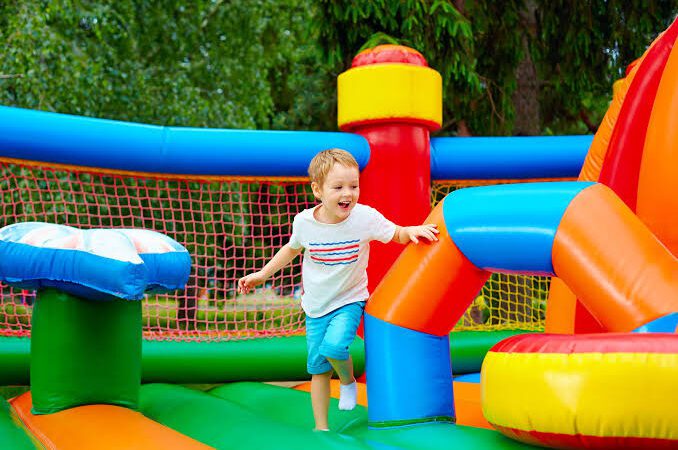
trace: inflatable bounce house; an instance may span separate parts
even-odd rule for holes
[[[0,107],[0,303],[0,384],[31,386],[1,404],[0,447],[67,449],[298,449],[589,448],[678,449],[678,185],[678,22],[673,23],[619,81],[610,107],[595,137],[429,138],[442,122],[441,77],[416,50],[384,45],[361,53],[338,79],[338,133],[195,129],[154,126]],[[332,147],[347,148],[361,164],[361,202],[374,206],[397,223],[436,222],[440,231],[440,242],[404,247],[374,245],[369,272],[373,294],[365,311],[364,336],[350,348],[362,381],[360,404],[354,411],[330,410],[331,433],[314,433],[308,392],[298,262],[252,295],[236,296],[234,283],[243,271],[261,266],[288,238],[292,216],[315,203],[304,172],[315,152]]]

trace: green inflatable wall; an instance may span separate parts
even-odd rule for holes
[[[49,414],[74,406],[90,404],[114,404],[137,409],[141,375],[141,345],[142,341],[141,302],[120,300],[106,301],[92,301],[70,295],[55,289],[40,290],[33,309],[31,347],[30,380],[33,402],[33,413],[38,414]]]
[[[305,336],[293,336],[224,342],[198,342],[142,341],[142,382],[194,383],[218,383],[232,381],[262,381],[305,380],[310,378],[305,369],[306,355]],[[522,331],[495,331],[491,332],[475,331],[471,332],[452,332],[451,337],[451,355],[454,375],[479,372],[485,354],[495,343]],[[0,337],[0,385],[29,385],[30,338]],[[362,340],[358,338],[350,348],[357,375],[364,372],[364,349]]]

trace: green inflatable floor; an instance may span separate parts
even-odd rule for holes
[[[494,431],[446,424],[429,424],[387,430],[367,430],[367,409],[359,406],[354,411],[338,411],[336,399],[330,404],[330,422],[331,432],[314,432],[309,393],[287,388],[251,382],[242,382],[225,385],[208,392],[195,391],[181,386],[165,384],[149,384],[142,387],[140,411],[148,417],[204,443],[219,449],[256,449],[295,450],[309,448],[346,450],[355,449],[395,450],[400,449],[425,450],[456,449],[512,449],[537,448],[514,442]]]
[[[25,450],[34,450],[37,448],[23,429],[19,427],[13,418],[10,411],[10,407],[6,400],[0,398],[0,449]]]

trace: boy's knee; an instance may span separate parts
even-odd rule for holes
[[[321,375],[332,372],[332,365],[328,362],[326,358],[315,358],[307,361],[307,372],[313,376]]]
[[[326,358],[329,358],[337,360],[347,360],[350,355],[348,346],[342,343],[335,343],[326,341],[322,343],[319,349],[319,353]]]
[[[320,379],[331,378],[333,374],[333,369],[331,369],[329,370],[321,373],[311,374],[312,375],[312,379]]]

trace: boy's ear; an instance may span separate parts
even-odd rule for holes
[[[321,190],[320,186],[317,182],[313,181],[315,182],[311,182],[311,185],[312,191],[315,197],[320,200],[321,198]]]

